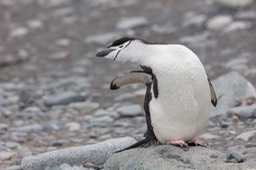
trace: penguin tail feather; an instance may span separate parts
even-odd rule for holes
[[[158,142],[157,140],[153,140],[148,138],[144,138],[146,139],[143,139],[133,144],[132,145],[121,150],[116,151],[115,153],[117,153],[130,149],[141,147],[141,148],[145,148],[149,147],[158,143]]]

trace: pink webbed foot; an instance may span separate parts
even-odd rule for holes
[[[191,139],[186,143],[190,144],[194,144],[193,145],[207,147],[206,143],[205,143],[201,140],[198,138],[196,137]]]
[[[168,141],[167,144],[178,146],[183,147],[181,148],[186,147],[187,149],[188,145],[184,140],[170,140],[172,141]]]

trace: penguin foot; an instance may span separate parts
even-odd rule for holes
[[[181,140],[170,140],[172,141],[168,141],[167,144],[178,146],[182,147],[183,148],[188,148],[188,145],[185,141]]]
[[[191,139],[186,143],[191,144],[197,146],[207,147],[207,146],[203,141],[198,138],[197,139],[196,137]]]

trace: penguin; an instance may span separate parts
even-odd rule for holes
[[[96,56],[123,62],[131,61],[140,65],[142,69],[139,74],[134,74],[130,73],[127,78],[123,77],[114,79],[111,84],[113,89],[117,89],[121,86],[134,82],[144,82],[148,88],[145,96],[144,109],[146,114],[147,130],[145,135],[145,139],[136,144],[137,147],[142,143],[152,143],[169,144],[188,148],[188,144],[192,144],[196,145],[205,146],[204,142],[197,137],[205,132],[209,119],[209,115],[212,105],[217,106],[217,98],[213,87],[200,60],[196,54],[188,48],[180,44],[156,43],[152,43],[139,38],[128,37],[124,37],[114,41],[109,47],[97,53]],[[151,80],[149,80],[145,74],[151,75]],[[139,78],[140,76],[146,79]]]

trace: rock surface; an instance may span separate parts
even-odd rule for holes
[[[116,170],[121,169],[126,170],[130,169],[137,170],[135,169],[147,170],[151,170],[160,169],[164,170],[179,169],[199,169],[197,170],[214,169],[222,170],[227,169],[247,169],[254,168],[256,164],[254,164],[251,159],[249,164],[235,164],[226,163],[226,154],[209,148],[197,147],[190,147],[188,152],[178,147],[172,146],[163,145],[149,148],[134,149],[115,154],[105,163],[104,168],[106,170]],[[255,162],[256,158],[253,158]]]
[[[51,168],[58,167],[64,163],[65,163],[78,166],[82,165],[87,162],[91,163],[95,165],[101,166],[113,153],[114,152],[126,147],[136,142],[135,141],[134,139],[130,137],[126,137],[126,138],[115,139],[111,139],[97,144],[85,146],[81,146],[69,148],[64,149],[45,153],[34,156],[29,157],[25,157],[22,161],[21,165],[24,170],[34,170],[35,168],[38,170],[43,170],[47,167]]]

